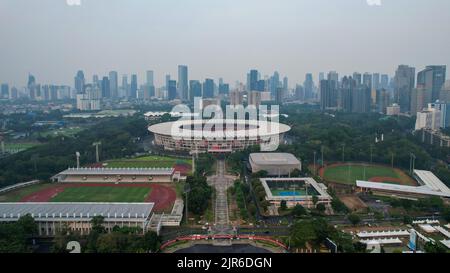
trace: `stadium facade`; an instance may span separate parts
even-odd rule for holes
[[[203,120],[181,120],[173,122],[160,123],[149,127],[149,131],[155,135],[155,144],[161,146],[166,150],[171,151],[182,151],[204,153],[229,153],[247,148],[251,146],[259,145],[263,147],[278,147],[278,144],[282,142],[285,133],[290,131],[290,127],[281,123],[265,121],[251,120],[226,120],[221,119]]]
[[[65,183],[168,183],[180,178],[180,174],[175,172],[175,168],[70,168],[52,177],[53,181]]]
[[[38,234],[41,236],[53,236],[62,230],[69,230],[80,233],[82,235],[89,234],[92,228],[92,218],[98,216],[104,216],[104,228],[109,232],[116,226],[121,227],[136,227],[144,233],[150,229],[152,220],[154,203],[0,203],[0,223],[11,222],[16,222],[23,216],[28,215],[32,216],[38,225]]]

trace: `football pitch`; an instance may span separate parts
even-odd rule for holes
[[[322,176],[325,180],[338,183],[353,185],[355,185],[357,180],[371,181],[378,182],[390,183],[406,185],[416,185],[413,179],[408,176],[400,170],[393,168],[385,166],[365,164],[336,164],[325,168],[323,171]]]
[[[144,202],[149,195],[152,188],[144,187],[68,187],[54,197],[49,201],[54,202],[132,202]]]

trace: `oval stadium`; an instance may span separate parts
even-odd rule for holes
[[[156,124],[149,127],[149,131],[154,134],[155,140],[155,144],[161,146],[166,150],[177,151],[185,151],[203,153],[203,152],[216,153],[229,153],[235,151],[242,150],[251,146],[258,145],[269,147],[281,143],[286,132],[290,131],[291,128],[287,125],[276,122],[253,120],[243,120],[212,119],[208,120],[181,120],[170,122]]]

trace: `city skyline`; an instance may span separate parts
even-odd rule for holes
[[[392,76],[398,65],[405,64],[420,70],[430,64],[445,65],[450,64],[450,57],[446,49],[450,35],[450,19],[445,14],[450,7],[449,1],[383,1],[382,6],[370,6],[363,0],[333,1],[285,1],[281,4],[274,1],[247,1],[238,4],[221,1],[210,2],[199,0],[188,3],[177,3],[173,1],[108,1],[83,1],[81,6],[68,6],[65,1],[49,0],[38,1],[10,0],[0,0],[0,23],[7,26],[6,22],[13,22],[14,27],[2,27],[0,33],[5,42],[0,45],[0,54],[3,60],[0,66],[0,82],[6,82],[13,86],[25,86],[28,73],[34,74],[38,82],[71,85],[74,73],[81,69],[88,75],[107,75],[111,71],[129,75],[136,74],[142,83],[147,70],[155,71],[154,79],[157,86],[164,86],[164,75],[169,74],[176,79],[178,65],[183,64],[189,66],[189,79],[223,78],[225,82],[233,83],[237,80],[245,82],[245,72],[254,68],[259,70],[263,77],[277,71],[282,75],[289,77],[290,87],[295,83],[303,83],[306,73],[312,73],[317,83],[319,72],[339,71],[340,75],[351,75],[354,71],[388,74]],[[433,21],[427,20],[432,14]],[[127,20],[115,20],[122,17]],[[433,48],[429,50],[431,40]]]

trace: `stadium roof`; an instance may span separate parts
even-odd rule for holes
[[[356,183],[357,187],[372,189],[377,190],[396,192],[401,193],[405,193],[436,196],[446,197],[450,197],[450,193],[435,191],[426,185],[422,186],[410,186],[394,184],[363,181],[358,180]]]
[[[166,122],[153,125],[148,128],[150,132],[156,134],[175,137],[183,139],[223,138],[233,140],[236,138],[254,138],[262,136],[269,136],[282,134],[288,132],[291,128],[287,125],[279,123],[260,120],[249,120],[219,119],[203,120],[180,120],[173,122]],[[197,130],[197,128],[185,128],[188,126],[193,126],[195,125],[199,126],[201,130]],[[227,127],[230,126],[236,125],[237,129],[231,129]],[[220,126],[222,126],[223,130],[219,130]],[[246,126],[250,126],[250,128],[246,128]]]
[[[250,160],[254,162],[255,164],[260,165],[299,165],[300,161],[293,155],[288,153],[254,153],[250,154]]]
[[[95,216],[104,216],[106,221],[111,220],[118,221],[122,220],[126,221],[131,220],[146,220],[150,215],[153,209],[154,203],[0,203],[0,221],[12,221],[17,220],[22,216],[29,214],[37,220],[71,220],[88,221]]]
[[[59,175],[150,175],[148,176],[155,175],[172,175],[174,171],[174,168],[70,168],[58,174]]]
[[[430,171],[418,170],[414,170],[414,174],[419,182],[421,182],[425,185],[429,187],[431,190],[440,192],[445,193],[450,196],[450,189],[438,178],[431,172]]]

